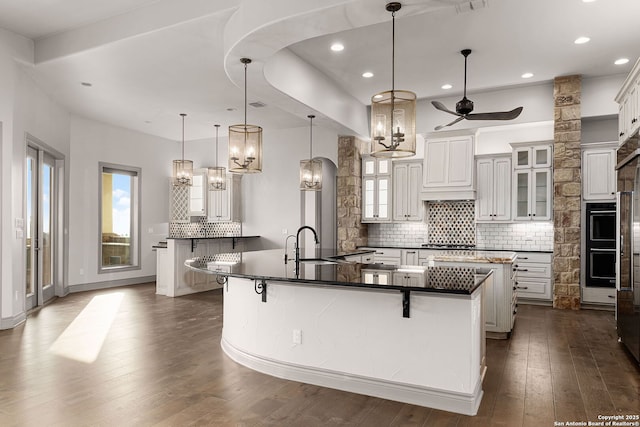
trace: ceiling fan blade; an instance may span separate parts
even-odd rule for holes
[[[510,111],[502,112],[478,113],[472,113],[465,116],[469,120],[511,120],[517,118],[523,110],[523,107],[518,107]]]
[[[460,116],[462,115],[454,111],[449,110],[445,105],[438,101],[431,101],[432,105],[437,109],[441,111],[449,113],[455,115]]]
[[[448,124],[436,126],[435,129],[436,131],[442,129],[442,128],[450,126],[459,122],[465,118],[464,116],[460,116]]]

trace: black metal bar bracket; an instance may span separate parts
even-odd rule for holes
[[[262,297],[262,302],[267,302],[267,284],[266,280],[262,279],[260,279],[260,283],[257,283],[259,279],[255,279],[254,282],[254,289],[256,293],[261,295]]]
[[[191,240],[191,252],[193,253],[195,249],[197,246],[197,239],[193,238]]]
[[[402,305],[403,309],[403,317],[406,318],[410,318],[410,290],[401,290],[403,297]]]
[[[235,249],[237,243],[237,239],[236,237],[232,237],[232,249]]]

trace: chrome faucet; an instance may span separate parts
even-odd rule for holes
[[[298,278],[300,269],[299,267],[300,261],[300,252],[299,239],[301,232],[305,229],[309,229],[313,233],[316,245],[320,243],[317,233],[312,227],[308,226],[303,226],[298,229],[296,234],[295,253],[295,270],[296,278]]]
[[[287,264],[289,257],[287,252],[288,246],[288,242],[290,238],[295,238],[296,236],[291,234],[286,237],[284,247],[284,264]]]

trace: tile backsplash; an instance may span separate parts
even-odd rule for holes
[[[424,243],[428,243],[428,227],[426,223],[422,222],[406,222],[402,223],[390,223],[368,224],[368,246],[413,246],[420,245]]]
[[[169,226],[169,237],[176,238],[184,238],[227,237],[242,236],[242,230],[241,223],[237,222],[208,222],[204,221],[198,222],[170,221]]]
[[[475,201],[444,201],[442,202],[431,202],[427,203],[428,220],[429,228],[429,243],[434,244],[459,244],[472,245],[476,243]]]
[[[552,251],[554,235],[552,222],[485,223],[475,224],[475,206],[473,201],[449,201],[445,202],[428,202],[427,207],[427,222],[387,223],[369,224],[368,229],[369,237],[368,246],[404,246],[411,247],[418,246],[424,243],[437,244],[473,244],[482,249],[498,249],[524,251],[528,250],[537,251]]]
[[[523,222],[521,223],[490,224],[486,223],[477,224],[477,237],[476,244],[478,248],[489,249],[500,249],[525,251],[529,250],[536,251],[553,251],[554,231],[552,222]]]

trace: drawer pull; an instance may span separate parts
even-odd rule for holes
[[[521,289],[526,290],[529,288],[526,286],[517,286],[517,289]]]
[[[414,254],[417,252],[413,251],[408,251],[405,253],[410,254]]]
[[[613,295],[608,295],[608,298],[614,299],[617,298]]]
[[[526,257],[521,257],[520,259],[524,260],[528,260],[530,258]]]
[[[517,268],[513,270],[516,271],[527,272],[530,270],[526,269],[521,269]]]

